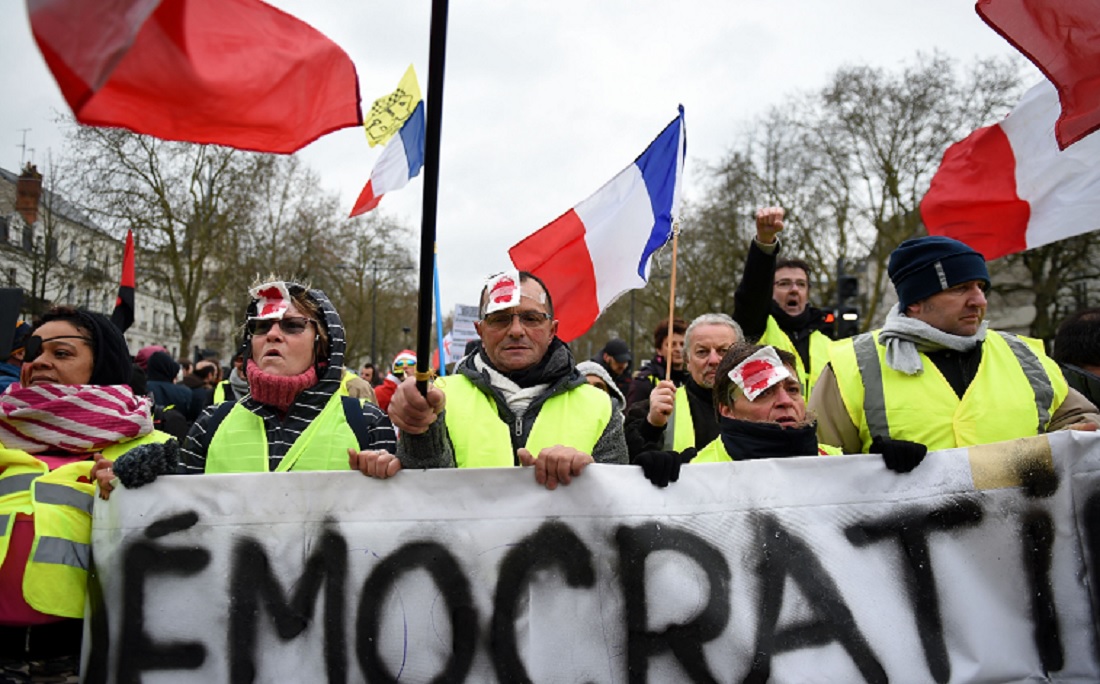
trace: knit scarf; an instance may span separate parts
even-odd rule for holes
[[[39,384],[27,388],[15,383],[0,398],[0,445],[29,453],[60,452],[79,454],[98,452],[111,445],[152,433],[151,400],[135,396],[130,387],[123,385],[79,385]]]
[[[285,414],[298,396],[302,391],[318,383],[318,378],[315,367],[311,365],[305,372],[294,376],[282,376],[270,374],[263,371],[253,360],[249,359],[247,363],[247,377],[252,398]]]
[[[918,375],[923,372],[923,364],[919,354],[948,349],[960,352],[971,350],[985,339],[988,324],[984,320],[975,334],[970,336],[959,336],[944,332],[918,319],[912,318],[901,313],[900,305],[895,305],[889,312],[885,323],[879,334],[878,340],[886,347],[885,361],[890,368],[908,375]]]

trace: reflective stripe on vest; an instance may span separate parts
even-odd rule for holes
[[[1006,333],[988,331],[978,370],[961,400],[932,361],[922,353],[923,371],[913,377],[885,367],[885,347],[877,343],[877,333],[866,333],[833,348],[832,363],[845,405],[855,425],[859,428],[864,450],[868,450],[874,437],[881,436],[920,442],[935,450],[1007,440],[1045,432],[1051,417],[1068,393],[1068,386],[1053,361],[1041,354],[1041,343]]]
[[[36,502],[77,508],[90,516],[94,502],[93,495],[73,489],[67,486],[43,482],[39,482],[35,487],[34,498]]]
[[[276,468],[274,472],[298,471],[349,470],[347,448],[358,448],[358,440],[346,421],[343,410],[341,395],[337,392],[331,396],[320,413],[297,438]],[[218,427],[208,446],[205,468],[206,473],[270,472],[270,465],[267,436],[263,419],[240,404],[235,404]]]
[[[22,474],[15,474],[0,480],[0,497],[6,496],[13,493],[28,490],[32,482],[42,473],[24,473]]]
[[[686,386],[682,386],[676,389],[674,397],[674,408],[666,426],[663,437],[663,442],[665,450],[674,450],[679,452],[695,445],[694,425]]]
[[[691,460],[690,463],[703,463],[732,462],[733,460],[725,448],[721,437],[718,437],[697,453],[696,457]],[[818,444],[818,455],[838,455],[842,454],[842,449],[828,445]]]
[[[803,387],[804,398],[808,401],[813,387],[829,359],[829,349],[833,342],[828,336],[817,329],[810,334],[809,343],[810,369],[805,368],[802,357],[786,332],[781,329],[774,317],[768,315],[765,332],[761,335],[758,344],[767,345],[790,352],[796,358],[796,370]]]
[[[34,562],[41,563],[66,565],[84,570],[88,570],[90,557],[90,545],[58,537],[38,537],[34,549],[31,554]]]
[[[483,392],[466,376],[457,374],[435,380],[435,386],[445,393],[447,401],[444,419],[454,451],[457,467],[509,467],[515,465],[515,452],[511,438],[513,429],[522,435],[522,425],[509,426],[500,419],[493,397]],[[544,448],[556,445],[569,446],[589,455],[610,421],[611,405],[609,395],[585,383],[549,398],[542,404],[524,446],[535,456]]]

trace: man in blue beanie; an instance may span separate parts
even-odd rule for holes
[[[1100,422],[1096,407],[1067,384],[1056,363],[1045,355],[1041,341],[987,329],[985,317],[990,280],[984,257],[963,243],[940,235],[903,241],[890,256],[887,272],[900,298],[880,330],[835,343],[828,354],[830,359],[811,395],[810,409],[817,414],[819,441],[843,448],[846,453],[893,453],[917,466],[927,449],[936,450],[1008,440],[1063,429],[1095,430]]]

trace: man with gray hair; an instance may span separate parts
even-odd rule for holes
[[[635,404],[629,408],[625,428],[628,450],[632,459],[646,451],[674,450],[680,452],[690,447],[705,445],[717,438],[719,432],[714,406],[712,390],[718,365],[728,349],[745,338],[740,326],[726,314],[708,313],[693,319],[685,333],[684,354],[688,375],[683,386],[677,389],[670,380],[661,380],[651,392],[649,399]]]

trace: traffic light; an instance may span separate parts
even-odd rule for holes
[[[860,323],[860,312],[858,307],[859,287],[859,281],[857,276],[839,273],[837,281],[836,340],[853,336],[859,333]]]
[[[841,339],[851,337],[859,333],[860,321],[860,314],[857,306],[847,305],[843,305],[838,309],[836,335],[836,339]]]

